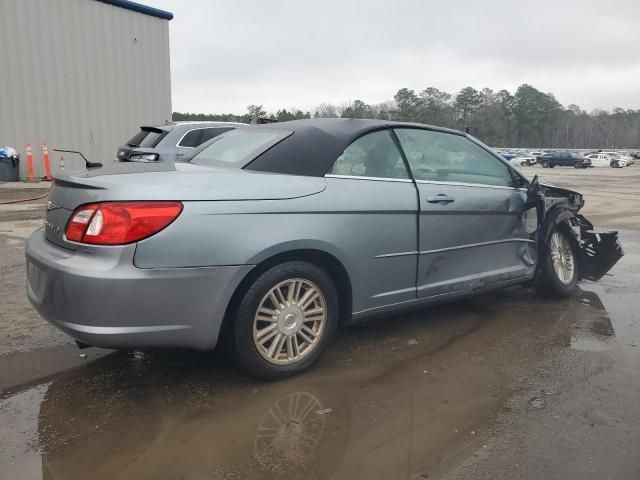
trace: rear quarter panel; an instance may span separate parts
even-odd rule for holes
[[[204,201],[184,202],[184,210],[180,217],[164,231],[138,244],[135,256],[135,265],[141,268],[157,268],[235,265],[255,265],[277,254],[298,249],[313,249],[328,253],[340,261],[348,273],[352,286],[354,312],[381,305],[385,300],[373,298],[378,294],[416,285],[398,285],[398,279],[406,276],[406,269],[415,269],[415,256],[406,256],[406,264],[397,262],[390,266],[390,262],[373,257],[383,253],[416,250],[416,232],[406,226],[415,223],[415,212],[398,213],[404,206],[392,194],[386,199],[383,210],[372,214],[365,213],[372,208],[366,194],[367,182],[360,182],[357,187],[343,188],[339,183],[329,184],[324,192],[304,197],[284,200]],[[407,184],[397,184],[399,189]]]

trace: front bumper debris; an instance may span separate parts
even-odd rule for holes
[[[580,254],[581,277],[589,280],[596,281],[605,275],[617,262],[624,255],[622,247],[620,243],[617,231],[596,231],[591,223],[583,216],[576,213],[570,220],[574,230],[579,229],[578,241],[580,248]]]

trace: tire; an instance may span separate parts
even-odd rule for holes
[[[550,244],[544,246],[542,254],[534,282],[534,286],[536,290],[541,296],[549,298],[565,298],[573,294],[577,289],[577,283],[579,275],[578,268],[578,258],[575,243],[570,235],[567,227],[561,224],[553,230],[550,236]],[[558,258],[558,253],[563,251],[571,257]],[[559,266],[562,265],[567,266],[568,264],[572,264],[572,268],[564,269]]]
[[[580,162],[575,162],[574,164],[574,168],[578,169],[582,168],[582,163]]]
[[[611,168],[618,168],[619,166],[618,162],[614,162],[616,161],[610,163]]]
[[[522,161],[521,164],[522,167],[527,166],[528,166],[528,163],[524,161]]]
[[[545,168],[549,168],[550,166],[549,162],[545,160],[545,161],[542,162],[542,167]]]
[[[311,263],[300,261],[290,261],[275,266],[265,271],[249,286],[238,304],[233,321],[230,338],[232,353],[240,367],[250,375],[264,380],[274,380],[297,374],[310,367],[318,358],[334,334],[338,324],[339,314],[338,296],[333,281],[325,271]],[[308,305],[304,305],[307,316],[294,299],[307,303],[310,298],[316,298]],[[258,342],[258,333],[263,331],[262,341]],[[258,311],[264,307],[263,313],[258,319]],[[318,334],[314,338],[309,331]],[[313,290],[319,293],[317,297]],[[307,294],[311,296],[305,300]]]

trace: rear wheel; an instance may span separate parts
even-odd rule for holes
[[[335,331],[338,323],[338,298],[334,284],[325,271],[310,263],[295,260],[272,267],[257,278],[248,288],[238,307],[231,337],[233,351],[241,367],[254,376],[265,379],[276,379],[299,373],[314,363]]]
[[[539,267],[534,284],[537,292],[546,297],[559,298],[563,298],[569,296],[574,293],[577,287],[578,273],[578,267],[575,247],[565,228],[560,226],[555,229],[551,235],[549,243],[546,247],[543,258],[541,258]]]

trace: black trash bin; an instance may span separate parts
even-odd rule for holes
[[[19,157],[0,157],[0,181],[13,182],[19,181],[19,165],[20,161]]]

